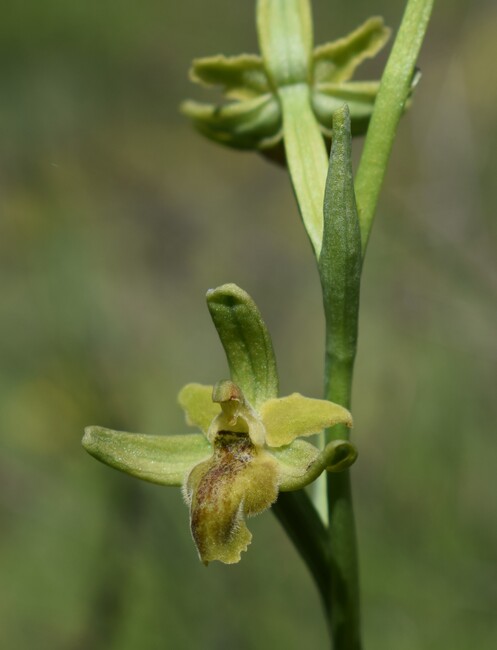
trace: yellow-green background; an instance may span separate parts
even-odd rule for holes
[[[183,0],[26,1],[3,5],[0,23],[0,647],[9,649],[104,650],[270,650],[326,647],[326,629],[310,577],[270,512],[250,521],[255,540],[239,566],[201,565],[189,537],[187,512],[178,490],[151,486],[99,465],[79,447],[83,427],[89,423],[152,433],[187,431],[175,395],[187,381],[213,382],[227,375],[227,366],[203,300],[206,289],[228,281],[240,284],[256,298],[273,334],[283,390],[321,396],[323,327],[318,278],[285,173],[257,156],[221,149],[197,136],[176,109],[183,98],[206,96],[188,83],[187,70],[193,56],[256,50],[252,2]],[[362,575],[364,631],[368,650],[491,650],[497,646],[497,266],[496,261],[497,149],[497,6],[492,2],[439,1],[420,60],[423,76],[412,110],[402,121],[365,266],[354,409],[360,458],[353,472]],[[341,36],[374,12],[395,28],[400,21],[401,1],[315,1],[316,42]],[[376,77],[385,57],[360,69],[362,78]]]

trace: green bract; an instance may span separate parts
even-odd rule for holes
[[[322,134],[329,139],[332,134],[332,113],[345,102],[349,105],[353,135],[364,134],[367,128],[380,82],[358,82],[350,81],[356,69],[365,59],[375,56],[388,40],[390,31],[379,17],[371,18],[347,36],[312,50],[312,22],[307,1],[295,0],[266,1],[261,0],[258,9],[258,30],[262,56],[250,55],[227,57],[221,55],[194,60],[190,73],[192,81],[208,86],[220,86],[229,103],[221,105],[207,104],[190,101],[184,102],[182,109],[201,133],[215,141],[239,149],[259,149],[266,153],[280,145],[284,136],[284,118],[285,104],[281,97],[282,89],[288,86],[306,85],[308,98]],[[281,34],[275,29],[274,25],[281,25]],[[294,30],[289,28],[289,21],[294,23]]]
[[[277,398],[277,377],[271,340],[257,308],[250,297],[237,286],[230,284],[208,292],[208,305],[227,355],[232,375],[238,382],[222,381],[213,386],[189,383],[180,391],[179,402],[185,412],[188,424],[198,427],[203,433],[172,436],[156,436],[119,432],[96,426],[86,428],[83,445],[90,454],[108,465],[142,479],[164,485],[181,486],[190,509],[191,531],[201,559],[205,563],[216,560],[228,563],[237,562],[252,539],[245,522],[245,517],[257,514],[272,506],[280,491],[299,490],[315,480],[324,470],[341,471],[353,463],[357,454],[353,445],[344,439],[331,442],[321,451],[312,444],[297,437],[311,435],[336,424],[352,425],[351,415],[346,409],[329,401],[307,398],[297,393],[281,398]]]

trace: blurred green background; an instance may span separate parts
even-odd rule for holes
[[[252,2],[150,0],[26,1],[4,5],[0,25],[0,189],[2,197],[0,234],[0,644],[2,648],[141,650],[323,648],[328,644],[319,602],[308,574],[270,512],[250,521],[255,540],[239,565],[203,567],[197,560],[180,491],[145,484],[100,465],[79,447],[83,428],[87,423],[151,433],[187,431],[175,395],[186,381],[213,382],[227,375],[226,363],[204,303],[205,289],[232,280],[255,297],[273,333],[283,390],[321,396],[323,328],[318,277],[285,173],[256,155],[223,150],[199,137],[177,111],[181,99],[203,95],[188,83],[187,70],[194,56],[257,50]],[[364,630],[368,650],[490,650],[497,647],[497,409],[496,114],[497,6],[493,0],[476,2],[438,2],[420,61],[423,77],[413,107],[401,125],[366,262],[354,407],[360,459],[353,470],[362,574]],[[340,37],[374,12],[397,28],[403,3],[391,0],[345,2],[314,0],[316,42]],[[360,68],[360,78],[377,78],[386,55]]]

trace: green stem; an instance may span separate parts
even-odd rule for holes
[[[335,650],[361,650],[359,579],[356,534],[352,498],[350,470],[335,474],[328,473],[329,535],[329,547],[331,562],[331,589],[330,600],[334,608],[328,612],[329,621]],[[328,347],[326,362],[326,398],[350,408],[351,398],[351,390],[354,360],[341,361],[335,357]],[[346,437],[348,433],[345,427],[334,427],[329,433],[330,437]]]
[[[355,186],[361,228],[363,252],[366,249],[379,196],[398,125],[409,96],[416,62],[427,27],[433,6],[435,0],[408,0],[402,21],[383,75],[369,127],[356,177]]]

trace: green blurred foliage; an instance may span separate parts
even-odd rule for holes
[[[239,566],[203,566],[197,561],[179,491],[146,485],[99,465],[79,448],[83,426],[90,424],[154,433],[187,431],[175,395],[186,381],[212,382],[226,376],[228,370],[203,300],[206,288],[236,281],[256,298],[274,335],[283,391],[321,396],[323,325],[317,274],[285,174],[259,157],[221,149],[197,136],[176,111],[181,100],[198,92],[188,84],[187,69],[193,56],[256,50],[252,3],[147,1],[105,0],[99,3],[26,0],[4,6],[0,26],[1,124],[0,323],[0,645],[5,648],[139,650],[214,648],[256,649],[326,647],[326,633],[316,592],[307,573],[270,512],[252,521],[253,544]],[[497,52],[497,8],[491,0],[472,5],[461,0],[437,5],[420,62],[424,74],[412,109],[402,122],[367,259],[362,293],[361,338],[354,397],[355,439],[361,452],[354,474],[362,569],[364,628],[369,650],[492,649],[497,642],[497,491],[495,487],[497,460],[496,240],[497,168],[496,86],[492,78]],[[400,3],[388,0],[348,3],[315,1],[317,42],[342,35],[374,11],[395,28],[400,21]],[[382,61],[369,63],[365,73],[373,77]]]

